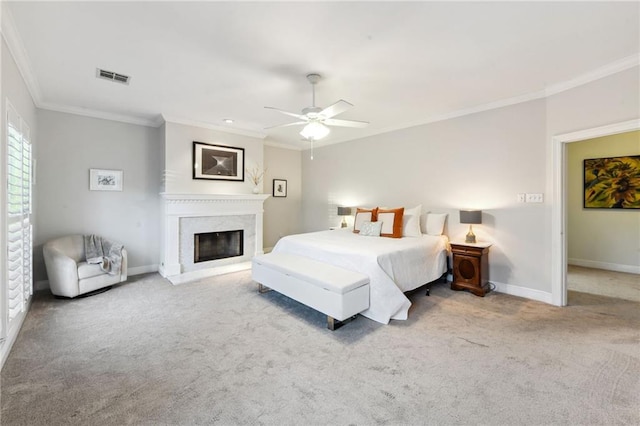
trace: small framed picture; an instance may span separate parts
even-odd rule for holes
[[[90,169],[90,191],[123,191],[123,170]]]
[[[287,180],[277,179],[273,179],[273,197],[286,197],[287,195]]]
[[[217,180],[238,181],[244,181],[244,148],[226,146],[209,144],[193,141],[193,179]]]

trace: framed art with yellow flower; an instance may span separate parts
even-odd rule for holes
[[[626,156],[604,158],[584,159],[584,208],[640,209],[640,155]]]

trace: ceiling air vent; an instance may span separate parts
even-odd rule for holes
[[[114,72],[101,69],[98,68],[96,75],[97,77],[125,84],[129,84],[130,77],[125,75],[116,73]]]

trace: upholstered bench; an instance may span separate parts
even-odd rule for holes
[[[265,286],[327,315],[327,325],[330,330],[335,330],[359,313],[369,308],[369,277],[361,273],[341,268],[305,257],[284,253],[275,252],[254,257],[252,264],[252,277],[259,285],[260,292],[265,292]]]

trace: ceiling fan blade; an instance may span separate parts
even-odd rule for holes
[[[273,107],[265,107],[263,108],[270,109],[271,109],[279,112],[283,114],[287,115],[300,119],[307,120],[307,117],[304,115],[299,114],[286,111]]]
[[[347,110],[354,106],[348,102],[343,100],[340,100],[335,103],[323,109],[319,114],[321,116],[325,118],[330,118],[335,116]]]
[[[327,119],[322,121],[325,124],[329,126],[337,126],[346,127],[359,128],[363,128],[369,125],[369,122],[351,120],[331,119]]]
[[[264,129],[267,130],[277,128],[292,126],[297,125],[307,124],[307,121],[300,121],[296,122],[278,125],[267,127]]]

